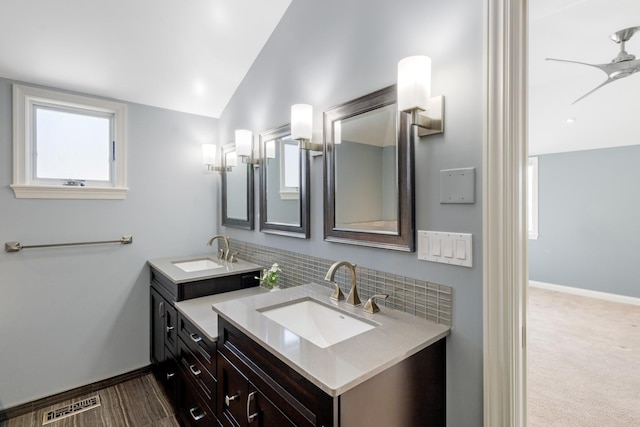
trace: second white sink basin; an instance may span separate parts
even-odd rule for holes
[[[209,258],[202,258],[198,259],[176,262],[172,262],[175,266],[186,272],[195,272],[199,271],[213,269],[221,268],[225,267]]]
[[[299,336],[311,342],[321,348],[325,348],[375,328],[378,324],[360,319],[310,298],[299,299],[283,305],[279,305],[258,310],[265,316]]]

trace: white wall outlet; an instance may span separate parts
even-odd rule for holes
[[[418,259],[428,261],[460,266],[469,267],[473,267],[472,256],[472,234],[447,232],[425,231],[418,231]]]

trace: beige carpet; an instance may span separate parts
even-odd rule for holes
[[[566,426],[589,427],[640,426],[640,307],[631,305],[611,302],[529,287],[528,327],[528,418],[530,427]]]

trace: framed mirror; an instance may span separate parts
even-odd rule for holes
[[[310,234],[309,222],[310,218],[309,177],[309,154],[307,150],[300,150],[298,141],[291,139],[290,124],[260,134],[260,150],[261,156],[260,179],[260,230],[264,232],[302,238],[309,238]]]
[[[403,251],[414,251],[414,156],[409,113],[398,113],[396,102],[396,89],[394,85],[330,109],[324,113],[324,240]]]
[[[222,225],[231,227],[254,230],[254,184],[253,165],[244,163],[237,157],[234,143],[223,146],[222,165],[223,169],[222,174],[222,209]]]

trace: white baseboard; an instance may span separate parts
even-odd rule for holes
[[[615,302],[628,304],[638,306],[640,306],[640,298],[633,297],[614,294],[565,286],[536,281],[529,280],[529,286],[560,292],[593,298]]]

